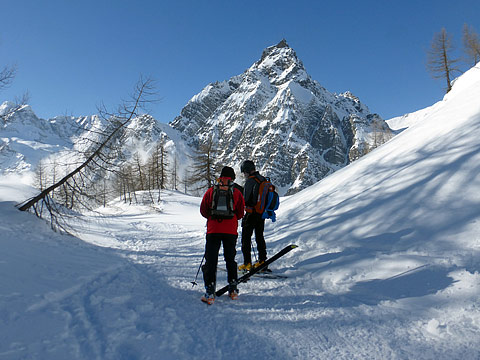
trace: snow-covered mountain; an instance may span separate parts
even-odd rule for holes
[[[194,147],[206,142],[211,138],[219,151],[218,162],[236,167],[245,159],[253,159],[257,164],[257,168],[270,177],[281,188],[283,193],[291,194],[310,185],[359,158],[391,138],[393,134],[386,123],[377,114],[371,114],[367,106],[351,93],[335,94],[331,93],[310,77],[293,49],[283,40],[278,44],[265,49],[261,58],[242,74],[225,81],[210,84],[191,99],[171,125],[183,134],[183,138]]]
[[[0,107],[0,174],[34,171],[40,161],[63,152],[69,152],[83,149],[89,144],[84,140],[88,138],[93,141],[99,130],[105,127],[104,121],[97,115],[80,117],[59,116],[46,120],[38,118],[29,105],[17,106],[10,102],[4,102]]]
[[[9,102],[4,102],[0,107],[0,174],[19,173],[32,173],[40,163],[62,164],[71,170],[72,166],[77,166],[85,153],[97,146],[105,131],[111,124],[105,119],[97,115],[80,117],[66,116],[59,116],[49,119],[38,118],[29,105],[19,106]],[[115,139],[114,145],[116,149],[114,163],[120,164],[130,160],[133,153],[139,153],[142,158],[146,157],[159,139],[165,139],[165,146],[173,153],[177,153],[175,149],[179,147],[179,154],[180,162],[184,161],[190,150],[185,145],[176,131],[166,124],[161,124],[150,115],[142,115],[132,120],[118,135]]]

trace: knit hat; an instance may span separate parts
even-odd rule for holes
[[[221,177],[228,177],[232,179],[233,180],[235,180],[236,176],[235,175],[234,169],[230,167],[226,166],[222,169],[220,176]]]
[[[249,160],[246,160],[242,163],[241,168],[241,172],[244,173],[249,173],[256,170],[253,161]]]

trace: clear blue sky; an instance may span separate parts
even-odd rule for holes
[[[161,102],[151,107],[151,112],[159,121],[170,122],[190,99],[210,82],[221,81],[240,74],[261,57],[263,49],[285,38],[303,62],[309,74],[331,92],[351,91],[374,112],[387,119],[426,107],[442,99],[444,83],[431,77],[425,68],[426,54],[434,34],[444,27],[453,37],[460,56],[462,26],[466,22],[480,34],[480,0],[419,0],[391,1],[347,0],[341,1],[271,0],[151,0],[147,1],[105,0],[1,0],[0,5],[1,16],[0,37],[0,67],[16,63],[18,72],[13,85],[0,93],[0,101],[11,100],[29,90],[32,108],[42,119],[64,114],[77,116],[97,113],[96,106],[102,102],[114,109],[131,91],[141,74],[155,78]]]

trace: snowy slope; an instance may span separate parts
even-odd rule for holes
[[[410,113],[397,117],[385,121],[391,129],[397,132],[400,132],[418,123],[422,122],[426,119],[433,116],[435,117],[435,113],[443,111],[443,107],[448,104],[448,100],[453,96],[452,93],[446,95],[444,99],[426,108]],[[454,85],[459,78],[463,78],[463,85],[460,85],[455,88],[455,92],[459,92],[461,88],[466,88],[465,82],[467,77],[462,76],[455,79],[452,83]],[[472,78],[473,76],[469,74],[468,78]]]
[[[297,238],[305,254],[301,255],[308,263],[313,255],[310,249],[320,255],[335,249],[335,255],[330,254],[326,259],[342,258],[346,255],[352,255],[350,273],[337,274],[335,261],[324,269],[318,269],[322,286],[330,285],[330,291],[343,291],[360,280],[364,281],[379,275],[380,268],[385,278],[422,266],[439,269],[446,276],[450,270],[462,267],[474,272],[479,270],[480,264],[478,257],[480,249],[479,222],[480,196],[480,144],[477,139],[480,126],[480,67],[476,66],[457,81],[455,86],[436,111],[363,159],[293,197],[284,201],[279,216],[288,216],[290,221],[286,224],[276,224],[275,231],[280,242],[282,236]]]
[[[442,108],[444,103],[445,102],[441,101],[433,105],[424,109],[419,110],[415,112],[406,114],[405,115],[386,120],[386,122],[392,130],[399,132],[406,129],[411,126],[424,121],[424,119],[429,117],[431,112],[435,112],[437,107]]]
[[[156,209],[114,202],[98,212],[84,215],[73,225],[79,238],[52,233],[46,224],[32,215],[18,212],[12,205],[33,192],[12,178],[0,177],[0,359],[222,359],[226,358],[301,359],[480,359],[480,191],[480,144],[477,138],[480,126],[480,69],[478,65],[456,81],[454,88],[435,110],[385,145],[307,189],[282,200],[276,223],[267,223],[266,237],[270,254],[292,242],[300,246],[273,265],[274,271],[290,276],[284,280],[253,279],[240,287],[240,299],[235,302],[223,296],[210,308],[200,302],[201,286],[191,287],[203,253],[205,224],[198,211],[200,199],[173,192],[164,192],[162,205]],[[225,284],[225,272],[218,272],[218,284]]]

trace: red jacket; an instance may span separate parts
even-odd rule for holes
[[[210,187],[204,195],[201,204],[200,208],[200,212],[203,217],[207,218],[207,234],[215,233],[219,233],[239,235],[237,231],[238,225],[238,220],[242,218],[244,215],[245,202],[242,193],[236,188],[234,188],[233,195],[234,206],[234,210],[235,216],[231,219],[212,219],[209,214],[212,202],[213,192],[213,187]],[[227,177],[223,179],[231,179]]]

